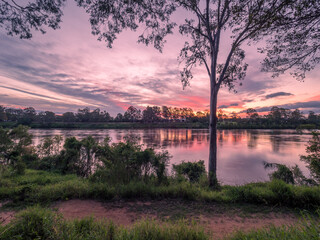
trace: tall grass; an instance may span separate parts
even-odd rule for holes
[[[249,233],[239,232],[230,237],[226,239],[230,240],[273,240],[277,239],[286,240],[320,240],[320,223],[319,218],[310,217],[309,215],[304,215],[303,221],[302,219],[299,224],[290,226],[286,226],[278,227],[273,226],[265,229],[255,230]]]
[[[319,208],[320,202],[320,187],[297,186],[291,185],[279,180],[263,183],[253,183],[242,186],[222,186],[218,192],[196,183],[191,183],[187,181],[178,181],[169,178],[166,183],[160,184],[155,180],[146,182],[138,181],[133,181],[127,184],[111,184],[100,182],[94,182],[72,175],[63,175],[35,170],[27,170],[25,175],[4,176],[0,178],[0,200],[12,200],[12,204],[16,206],[22,206],[38,204],[44,204],[59,200],[65,200],[75,198],[109,200],[116,198],[131,199],[163,199],[167,198],[182,199],[193,201],[218,202],[227,203],[248,203],[275,206],[282,206],[305,209],[314,209]]]

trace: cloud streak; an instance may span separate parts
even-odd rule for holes
[[[293,96],[293,94],[285,92],[277,92],[275,93],[269,94],[265,96],[265,99],[276,98],[276,97],[287,96]]]
[[[66,7],[64,19],[60,30],[55,31],[49,30],[44,36],[35,32],[33,40],[25,40],[9,37],[0,32],[1,41],[0,50],[0,104],[4,105],[25,107],[32,106],[39,110],[49,110],[57,112],[72,111],[86,107],[104,109],[114,115],[119,112],[123,112],[130,105],[142,108],[148,105],[191,107],[195,110],[201,110],[208,109],[209,101],[209,81],[205,69],[201,66],[196,68],[190,86],[183,90],[179,75],[179,66],[177,58],[185,40],[178,35],[170,36],[162,55],[152,48],[136,44],[138,33],[125,32],[119,36],[112,49],[107,49],[104,43],[98,42],[95,37],[90,34],[91,30],[87,15],[71,1]],[[308,101],[319,101],[320,91],[314,86],[319,83],[317,77],[307,79],[305,85],[297,87],[284,76],[274,80],[266,73],[261,73],[259,62],[261,58],[251,47],[248,55],[249,70],[242,86],[237,86],[237,94],[230,93],[226,88],[222,88],[219,93],[218,107],[230,111],[253,107],[266,108],[273,105],[288,105],[291,102],[302,103]],[[280,96],[290,97],[290,102]],[[182,14],[179,19],[184,19]]]

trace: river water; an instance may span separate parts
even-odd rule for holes
[[[308,171],[304,163],[300,161],[299,155],[305,154],[306,145],[311,136],[308,134],[299,134],[294,130],[218,130],[218,156],[217,171],[218,179],[224,184],[239,185],[252,182],[269,180],[268,173],[264,168],[263,162],[278,163],[284,164],[291,166],[298,165],[304,173],[308,176]],[[86,130],[44,129],[32,129],[31,132],[34,136],[34,144],[38,144],[44,137],[59,135],[66,137],[74,136],[80,139],[90,135],[101,141],[107,136],[111,137],[113,143],[121,141],[126,137],[133,137],[146,147],[152,147],[159,151],[167,150],[172,157],[170,161],[171,164],[179,163],[183,161],[190,161],[205,160],[206,166],[208,165],[209,145],[209,131],[206,129],[144,129],[122,130],[124,129]]]

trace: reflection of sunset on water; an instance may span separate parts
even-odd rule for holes
[[[305,154],[305,146],[310,136],[306,134],[299,135],[293,130],[218,130],[218,178],[225,184],[232,184],[236,185],[254,181],[264,181],[268,179],[268,173],[263,166],[264,161],[280,163],[290,166],[298,165],[304,173],[309,174],[303,162],[299,161],[299,155]],[[182,161],[190,161],[205,160],[207,166],[209,138],[209,133],[207,129],[151,129],[129,130],[43,130],[37,129],[31,131],[34,136],[34,144],[38,144],[41,138],[46,136],[61,135],[65,137],[74,136],[81,138],[91,135],[95,138],[101,141],[107,136],[111,137],[113,142],[118,142],[123,140],[127,137],[138,139],[139,143],[144,145],[144,147],[152,147],[158,150],[167,150],[172,157],[171,164],[179,163]]]

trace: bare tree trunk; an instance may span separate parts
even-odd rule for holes
[[[210,135],[209,156],[209,182],[210,186],[214,187],[216,185],[217,165],[217,119],[216,115],[217,109],[217,99],[218,91],[216,91],[215,86],[216,88],[215,84],[211,79],[210,103],[210,116],[209,129]]]

